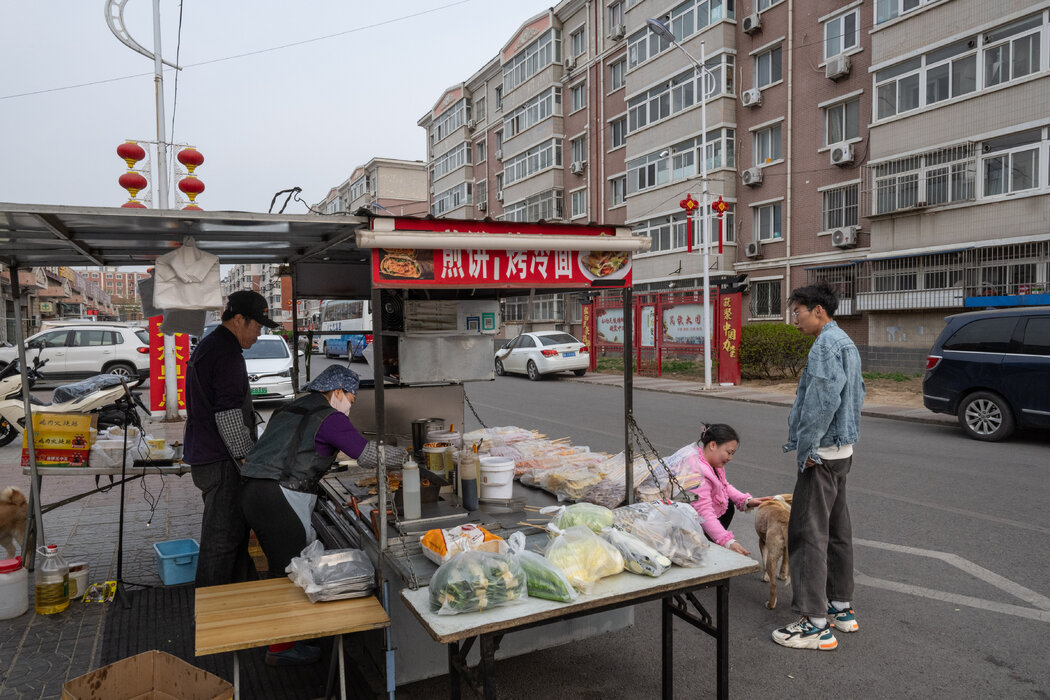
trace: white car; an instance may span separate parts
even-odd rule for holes
[[[521,334],[496,351],[495,360],[495,372],[499,377],[509,373],[525,373],[530,380],[537,381],[544,375],[564,371],[571,371],[577,376],[584,376],[590,363],[589,348],[570,334],[559,331],[541,331]]]
[[[293,364],[293,356],[283,338],[276,335],[261,335],[252,347],[243,351],[250,384],[250,390],[253,400],[291,400],[296,393],[292,383],[291,372]]]
[[[47,363],[39,370],[45,380],[73,380],[86,378],[102,373],[115,374],[133,380],[149,376],[149,335],[145,329],[125,326],[94,323],[86,323],[65,326],[43,331],[25,339],[27,363],[32,364],[36,357]],[[17,358],[17,349],[13,344],[0,348],[0,364],[5,366]]]

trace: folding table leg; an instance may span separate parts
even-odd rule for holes
[[[495,700],[497,696],[494,670],[495,662],[494,655],[497,644],[492,635],[482,635],[480,641],[480,662],[481,680],[484,700]]]
[[[233,651],[233,664],[234,686],[234,700],[240,700],[239,662],[238,651]]]
[[[461,696],[461,692],[460,677],[456,659],[459,654],[459,645],[456,641],[448,644],[449,681],[450,683],[450,700],[460,700]]]
[[[662,697],[669,700],[674,698],[673,657],[674,652],[673,637],[673,616],[670,598],[661,598],[662,623]]]
[[[337,635],[335,647],[338,660],[340,684],[340,696],[341,700],[347,700],[347,687],[345,671],[345,663],[343,645],[343,635]]]
[[[716,613],[717,623],[717,634],[716,638],[717,654],[717,697],[721,700],[728,700],[729,662],[729,632],[728,628],[729,612],[728,598],[729,588],[728,579],[718,585],[716,589],[717,607]]]

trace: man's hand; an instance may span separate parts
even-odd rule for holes
[[[811,458],[807,458],[807,459],[804,466],[805,468],[809,468],[817,465],[818,463]]]

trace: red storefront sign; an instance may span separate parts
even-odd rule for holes
[[[718,346],[718,382],[740,385],[741,377],[739,354],[742,328],[741,309],[742,294],[738,293],[718,295],[718,306],[715,318],[719,325],[716,337],[721,341]]]
[[[163,316],[154,316],[149,319],[150,381],[150,411],[164,411],[166,406],[165,386],[166,374],[164,352],[164,334],[159,331]],[[174,336],[175,344],[178,409],[185,409],[185,387],[186,363],[189,357],[189,335],[177,332]]]

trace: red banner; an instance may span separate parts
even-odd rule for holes
[[[632,282],[632,262],[630,253],[598,251],[562,251],[374,249],[372,253],[372,270],[373,286],[381,288],[429,287],[492,288],[511,288],[554,287],[558,288],[621,287],[630,286]]]
[[[149,319],[150,353],[150,411],[164,411],[166,407],[165,385],[166,375],[164,352],[164,334],[159,331],[163,316],[154,316]],[[175,349],[178,405],[179,410],[186,408],[185,399],[185,387],[186,363],[189,357],[189,335],[177,332],[174,336],[174,345]]]
[[[739,385],[741,380],[741,374],[739,354],[742,324],[741,299],[742,295],[738,293],[717,295],[717,310],[714,318],[718,327],[716,336],[720,341],[718,348],[718,382]]]

